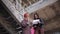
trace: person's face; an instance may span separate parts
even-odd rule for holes
[[[36,16],[35,14],[35,18],[38,18],[37,14]]]

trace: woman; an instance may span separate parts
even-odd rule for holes
[[[38,14],[36,12],[34,15],[33,26],[36,33],[37,30],[39,34],[44,34],[43,24],[44,25],[43,19],[39,18]]]
[[[21,21],[23,32],[23,34],[31,34],[31,26],[30,22],[28,18],[29,18],[29,14],[27,13],[25,13],[24,16],[24,18],[22,22]]]

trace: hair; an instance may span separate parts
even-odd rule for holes
[[[34,15],[34,19],[38,19],[39,17],[39,16],[36,12]],[[35,17],[36,14],[38,18]]]

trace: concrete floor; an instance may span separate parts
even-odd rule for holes
[[[46,33],[44,34],[60,34],[60,28],[56,28],[56,29],[44,32]]]

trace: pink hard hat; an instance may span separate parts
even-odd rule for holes
[[[29,16],[28,13],[25,13],[24,16],[25,18]]]

